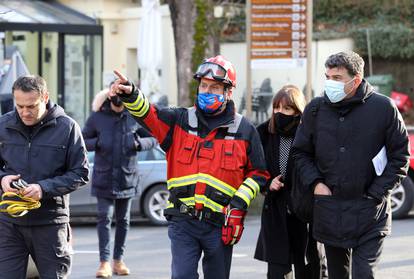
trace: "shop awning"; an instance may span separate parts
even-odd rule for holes
[[[18,0],[0,0],[0,31],[12,30],[21,31],[25,31],[56,32],[74,34],[102,34],[102,26],[97,24],[96,20],[68,7],[61,4],[55,1],[40,1]]]

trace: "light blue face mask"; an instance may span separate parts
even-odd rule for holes
[[[353,81],[355,79],[353,79],[346,83],[344,83],[339,81],[331,80],[325,80],[325,88],[324,86],[325,93],[329,99],[331,103],[337,103],[343,100],[346,96],[347,95],[344,90],[346,84]]]

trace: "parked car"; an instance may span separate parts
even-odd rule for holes
[[[402,218],[407,217],[409,213],[414,207],[414,182],[413,184],[414,178],[414,128],[409,128],[410,152],[410,165],[407,177],[403,180],[401,184],[395,188],[392,194],[391,199],[391,203],[393,215],[393,219],[398,219]]]
[[[139,152],[138,157],[138,165],[140,177],[139,182],[139,193],[133,201],[131,211],[132,218],[140,216],[147,217],[152,224],[157,225],[165,225],[167,222],[163,214],[164,209],[166,208],[169,195],[167,188],[166,176],[167,170],[167,166],[165,158],[165,153],[158,147],[150,150]],[[72,217],[93,217],[97,215],[97,211],[96,207],[97,201],[95,197],[91,196],[91,182],[80,189],[70,194],[70,211]],[[88,154],[90,169],[93,170],[94,156],[94,152],[89,152]]]

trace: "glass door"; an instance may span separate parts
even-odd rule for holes
[[[63,99],[65,111],[68,115],[74,119],[82,126],[86,117],[85,107],[86,105],[86,57],[85,53],[86,45],[86,36],[80,35],[65,35],[64,40],[64,97]]]
[[[67,114],[76,120],[79,124],[82,127],[91,110],[90,109],[94,94],[101,90],[102,78],[101,80],[102,66],[102,37],[98,35],[64,35],[64,88],[63,105]]]
[[[41,76],[46,80],[48,88],[50,98],[54,103],[58,103],[58,92],[59,94],[58,85],[58,44],[59,36],[57,32],[45,32],[41,34],[41,51],[40,55],[41,59]]]

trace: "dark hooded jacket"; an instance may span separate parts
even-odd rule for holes
[[[89,151],[95,151],[94,166],[92,180],[92,195],[98,197],[118,199],[119,198],[127,198],[135,196],[138,191],[138,187],[139,175],[137,161],[137,151],[146,150],[156,147],[157,141],[131,117],[127,110],[117,113],[111,109],[109,100],[105,99],[98,111],[92,113],[86,122],[83,130],[86,146]]]
[[[21,174],[21,178],[29,183],[35,183],[41,186],[43,194],[40,208],[32,210],[22,217],[14,218],[5,213],[0,213],[0,218],[19,225],[40,225],[65,223],[69,222],[69,193],[88,182],[88,164],[86,150],[79,126],[74,120],[67,116],[61,107],[49,101],[47,105],[47,115],[31,129],[24,125],[16,111],[12,111],[0,117],[0,178],[13,174]]]
[[[391,211],[389,198],[392,190],[407,174],[409,159],[408,134],[401,116],[392,100],[375,92],[373,88],[367,81],[363,80],[353,97],[334,104],[326,96],[315,98],[305,109],[301,124],[298,129],[293,146],[293,154],[302,180],[307,187],[314,187],[318,181],[324,183],[332,190],[333,196],[315,196],[314,213],[314,236],[317,240],[334,246],[353,247],[365,239],[390,232]],[[372,160],[385,145],[386,155],[388,161],[382,174],[378,176],[375,171]]]

